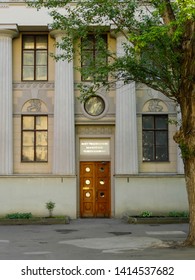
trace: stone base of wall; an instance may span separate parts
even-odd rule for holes
[[[72,176],[50,176],[46,177],[40,176],[6,176],[0,176],[0,188],[1,192],[0,201],[0,217],[10,213],[17,213],[15,212],[26,213],[31,212],[33,216],[45,217],[48,216],[48,211],[46,207],[46,203],[50,201],[55,202],[55,207],[53,211],[53,216],[64,215],[68,216],[71,218],[76,218],[76,199],[77,195],[76,190],[76,177]]]
[[[143,211],[150,211],[154,215],[166,215],[171,211],[188,211],[188,203],[184,177],[181,175],[155,175],[151,176],[147,175],[133,176],[123,175],[125,176],[115,176],[115,217],[122,217],[125,213],[131,216],[136,216],[140,215]]]

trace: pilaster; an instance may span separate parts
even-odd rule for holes
[[[53,157],[53,174],[74,175],[75,173],[75,135],[74,112],[74,89],[73,66],[73,61],[61,60],[61,59],[55,62],[55,86],[54,109],[54,134]],[[61,31],[56,31],[51,34],[55,37],[55,41],[59,43],[64,35]],[[60,48],[56,48],[56,55],[59,55],[62,51]]]
[[[124,85],[120,80],[117,84],[116,95],[116,143],[115,174],[138,174],[138,164],[137,141],[137,134],[136,111],[136,99],[135,82],[132,81],[130,84]],[[117,56],[123,56],[124,52],[123,45],[125,38],[120,33],[117,37]]]
[[[13,107],[12,100],[12,40],[18,33],[14,30],[7,30],[0,26],[0,94],[1,98],[0,107],[0,175],[8,175],[13,173],[13,118],[12,105]]]

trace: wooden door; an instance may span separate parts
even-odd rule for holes
[[[110,162],[80,162],[80,207],[81,217],[110,217]]]

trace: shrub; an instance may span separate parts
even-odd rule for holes
[[[11,213],[6,215],[5,218],[10,219],[28,219],[32,218],[32,214],[30,213],[20,213],[16,212],[18,213]]]
[[[152,216],[152,212],[148,211],[145,211],[141,213],[140,216],[141,217],[151,217]]]
[[[186,211],[172,211],[168,213],[168,216],[171,217],[188,217],[189,215],[190,214]]]
[[[49,213],[49,217],[52,217],[53,210],[55,206],[55,203],[51,201],[50,201],[46,203],[46,208],[48,209]]]

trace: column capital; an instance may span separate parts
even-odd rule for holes
[[[50,33],[51,37],[55,38],[56,40],[56,38],[65,36],[67,34],[66,31],[60,30],[54,30],[50,31]]]
[[[7,24],[3,25],[5,24],[0,24],[0,36],[2,37],[6,37],[13,38],[18,36],[18,29],[17,25],[13,24]]]
[[[115,24],[111,24],[110,27],[110,33],[112,37],[117,39],[121,37],[123,37],[127,39],[126,37],[128,34],[128,29],[126,28],[120,31],[118,29],[116,25]]]

